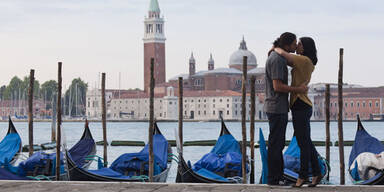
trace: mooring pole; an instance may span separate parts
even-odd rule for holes
[[[255,182],[255,173],[254,175],[255,167],[255,160],[254,162],[255,156],[254,146],[255,124],[255,83],[255,76],[251,76],[250,82],[251,90],[251,96],[250,94],[251,100],[251,108],[250,127],[250,143],[251,159],[250,182],[252,184],[256,183]]]
[[[343,185],[345,184],[345,172],[344,153],[344,149],[343,130],[343,89],[343,48],[340,48],[339,64],[338,81],[338,129],[339,149],[340,169],[340,184]]]
[[[148,138],[149,150],[149,169],[148,173],[149,181],[152,182],[153,182],[154,169],[154,162],[153,157],[154,159],[153,152],[153,138],[154,118],[154,86],[155,82],[154,75],[154,58],[151,58],[150,73],[150,91],[149,89],[150,96],[149,107],[150,111],[149,132]]]
[[[101,92],[102,98],[102,118],[103,136],[103,142],[104,152],[103,156],[104,160],[104,167],[106,167],[108,166],[107,155],[107,140],[106,123],[106,106],[105,89],[105,82],[106,74],[104,73],[102,73],[102,88]]]
[[[62,114],[61,105],[62,85],[62,62],[58,62],[58,80],[57,99],[57,126],[56,135],[57,133],[56,140],[56,165],[55,169],[56,179],[57,181],[60,180],[60,168],[61,162],[60,164],[61,146],[61,124],[62,118],[61,120]]]
[[[243,183],[245,184],[247,183],[247,179],[246,174],[247,176],[246,169],[246,125],[246,92],[247,72],[247,56],[244,56],[243,59],[243,67],[242,86],[242,149],[242,175]]]
[[[326,161],[330,162],[330,85],[328,84],[326,84],[325,97],[325,119],[326,137]],[[328,173],[327,180],[329,180],[329,175]]]
[[[54,94],[52,94],[52,105],[51,103],[52,109],[52,113],[51,134],[51,142],[55,142],[56,140],[56,123],[57,119],[56,116],[57,110],[56,103],[56,99]]]
[[[29,84],[29,88],[28,95],[29,96],[28,101],[28,122],[29,144],[29,156],[32,156],[33,152],[33,97],[34,97],[33,93],[34,89],[34,72],[35,72],[32,68],[30,71],[30,75],[29,80],[30,80]]]
[[[180,76],[178,80],[179,92],[179,99],[178,97],[179,105],[179,117],[178,128],[179,138],[181,146],[180,147],[180,152],[182,156],[183,152],[182,154],[183,150],[183,78],[181,77]]]

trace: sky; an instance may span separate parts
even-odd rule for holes
[[[215,68],[228,66],[230,55],[238,49],[242,36],[244,36],[249,50],[255,54],[259,67],[264,67],[268,51],[276,38],[283,32],[290,31],[299,36],[310,36],[316,41],[319,61],[313,74],[311,83],[337,83],[339,56],[339,49],[344,47],[344,83],[368,86],[383,86],[382,76],[384,71],[383,63],[384,27],[384,0],[326,0],[318,1],[296,0],[265,0],[158,0],[161,12],[165,19],[166,51],[166,78],[169,79],[178,74],[188,72],[188,61],[192,51],[195,55],[197,71],[207,69],[207,63],[211,52],[215,61]],[[106,72],[106,89],[121,88],[143,88],[143,50],[144,20],[151,0],[0,0],[0,85],[7,85],[13,76],[25,77],[29,74],[30,69],[35,69],[35,78],[42,82],[57,78],[57,62],[63,62],[63,88],[68,87],[72,79],[80,77],[92,88],[100,86],[99,77],[101,72]]]

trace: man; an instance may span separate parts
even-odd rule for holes
[[[305,86],[295,87],[288,86],[288,75],[287,60],[283,57],[273,51],[270,51],[266,64],[266,74],[265,78],[266,86],[266,97],[264,106],[264,110],[267,114],[269,124],[268,153],[268,185],[285,185],[283,178],[283,173],[284,165],[282,151],[285,145],[285,140],[286,128],[288,120],[289,105],[288,100],[288,92],[304,93],[309,89]],[[295,34],[288,32],[284,32],[274,43],[274,47],[279,47],[290,53],[295,52],[297,40]]]

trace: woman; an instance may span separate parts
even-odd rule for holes
[[[312,182],[308,187],[314,187],[321,181],[322,177],[318,161],[318,155],[310,137],[310,119],[312,115],[312,103],[307,94],[308,93],[291,93],[290,98],[290,106],[292,113],[292,120],[295,134],[300,150],[300,168],[299,177],[293,187],[301,187],[308,178],[309,162],[311,162],[312,172],[313,177]],[[312,73],[317,63],[317,52],[314,40],[309,37],[303,37],[299,39],[296,51],[297,55],[291,54],[280,48],[275,48],[274,51],[286,58],[290,66],[293,68],[291,72],[292,76],[292,81],[291,86],[298,86],[303,84],[307,85],[311,78]]]

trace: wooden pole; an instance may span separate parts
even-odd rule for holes
[[[256,183],[255,182],[255,177],[254,173],[255,169],[255,160],[254,162],[255,156],[254,146],[255,124],[255,83],[255,76],[252,76],[251,79],[250,83],[251,89],[251,93],[250,98],[251,96],[251,108],[250,127],[250,144],[251,158],[250,182],[252,184]]]
[[[29,156],[32,156],[33,152],[33,100],[34,94],[33,96],[34,84],[34,70],[32,69],[31,68],[30,73],[29,91],[28,94],[29,98],[28,99],[28,123],[29,127],[28,131],[29,135]]]
[[[179,99],[178,97],[179,105],[179,119],[178,128],[179,138],[181,146],[180,147],[180,152],[182,156],[183,152],[182,154],[183,150],[183,78],[181,77],[180,76],[178,80],[179,90]]]
[[[154,169],[154,162],[153,157],[154,159],[153,152],[153,140],[154,112],[154,85],[155,81],[154,76],[154,58],[151,58],[150,73],[150,91],[149,89],[150,97],[150,101],[149,105],[150,113],[149,132],[148,138],[149,150],[149,169],[148,173],[149,181],[152,182],[153,182]]]
[[[102,98],[102,119],[103,137],[103,142],[104,152],[103,156],[104,160],[104,167],[106,167],[108,166],[107,155],[107,140],[106,123],[106,106],[105,89],[105,80],[106,74],[104,73],[102,73],[102,88],[101,92]]]
[[[330,161],[330,85],[328,84],[326,84],[325,97],[325,119],[326,137],[326,159],[329,163]],[[328,173],[327,180],[329,180],[329,175]]]
[[[247,183],[247,179],[246,174],[247,176],[246,169],[246,92],[247,72],[247,56],[244,56],[243,59],[243,67],[242,86],[242,149],[242,175],[243,183],[245,184]]]
[[[61,149],[60,151],[61,143],[61,124],[62,118],[61,120],[62,115],[61,106],[62,85],[62,64],[60,61],[58,64],[58,76],[57,103],[57,126],[56,135],[57,133],[56,140],[57,140],[56,145],[56,172],[55,170],[56,175],[56,179],[57,181],[60,180],[60,159]]]
[[[345,184],[345,171],[344,154],[343,125],[343,94],[343,89],[342,91],[343,85],[343,48],[340,48],[339,68],[338,77],[338,129],[339,149],[340,169],[340,184],[343,185]]]
[[[56,102],[57,104],[56,99],[52,93],[52,116],[51,133],[51,142],[55,142],[56,140],[56,122],[57,120],[56,115],[57,111]]]

